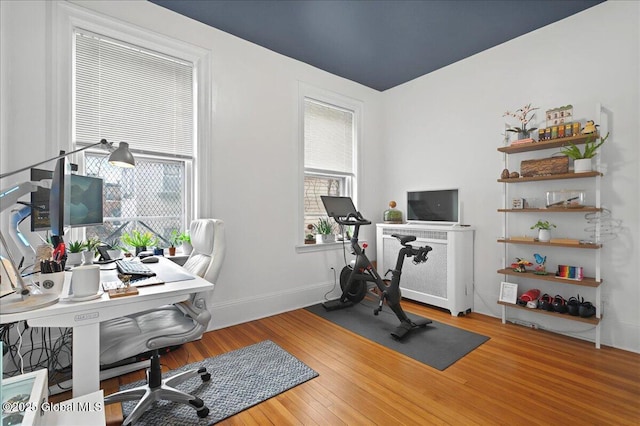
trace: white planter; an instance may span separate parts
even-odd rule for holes
[[[549,242],[551,238],[551,234],[550,230],[546,229],[539,229],[538,238],[539,241],[542,242]]]
[[[83,260],[83,255],[82,251],[77,253],[67,253],[67,257],[66,264],[70,266],[76,266],[81,264]]]
[[[108,249],[107,252],[107,253],[111,259],[120,259],[122,256],[122,250],[117,249],[119,250]]]
[[[193,247],[191,243],[187,242],[183,242],[182,245],[182,251],[184,255],[190,255],[193,249]]]
[[[316,243],[328,243],[335,242],[335,236],[332,234],[316,234]]]
[[[588,172],[592,171],[592,161],[591,157],[586,159],[578,159],[574,160],[574,172],[577,173],[581,173]]]

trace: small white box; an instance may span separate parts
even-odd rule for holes
[[[512,209],[523,209],[525,204],[525,200],[522,198],[515,198],[513,199],[512,200]]]
[[[2,425],[7,424],[29,426],[33,426],[44,425],[42,405],[48,400],[48,372],[45,368],[33,372],[24,374],[6,379],[2,379]]]

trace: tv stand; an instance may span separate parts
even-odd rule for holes
[[[473,309],[474,267],[474,228],[469,226],[408,223],[406,224],[377,224],[377,251],[378,271],[382,276],[388,269],[393,269],[395,260],[400,244],[391,234],[415,235],[417,239],[415,244],[426,244],[434,249],[429,253],[427,262],[417,265],[407,261],[402,273],[401,288],[403,297],[449,310],[452,316],[468,313]]]

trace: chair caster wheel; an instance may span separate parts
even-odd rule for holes
[[[211,375],[212,374],[209,373],[205,374],[199,377],[201,378],[203,382],[209,382],[207,381],[211,380]]]
[[[209,411],[208,407],[204,407],[204,408],[198,411],[197,412],[197,416],[200,418],[205,418],[209,415]]]

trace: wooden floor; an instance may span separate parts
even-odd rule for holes
[[[488,336],[490,340],[445,370],[439,371],[351,333],[304,310],[298,310],[208,333],[199,341],[190,343],[163,357],[163,365],[171,369],[268,339],[273,341],[319,373],[318,377],[225,420],[221,425],[284,425],[399,424],[416,425],[449,424],[454,425],[493,424],[640,425],[640,355],[607,347],[597,350],[592,343],[514,325],[502,325],[499,319],[473,313],[465,317],[451,317],[448,313],[405,301],[405,310],[451,325]],[[106,394],[116,391],[119,385],[145,378],[142,371],[104,381],[102,386]],[[119,403],[107,407],[108,425],[119,424],[122,420]],[[59,401],[70,398],[69,394],[56,397]]]

